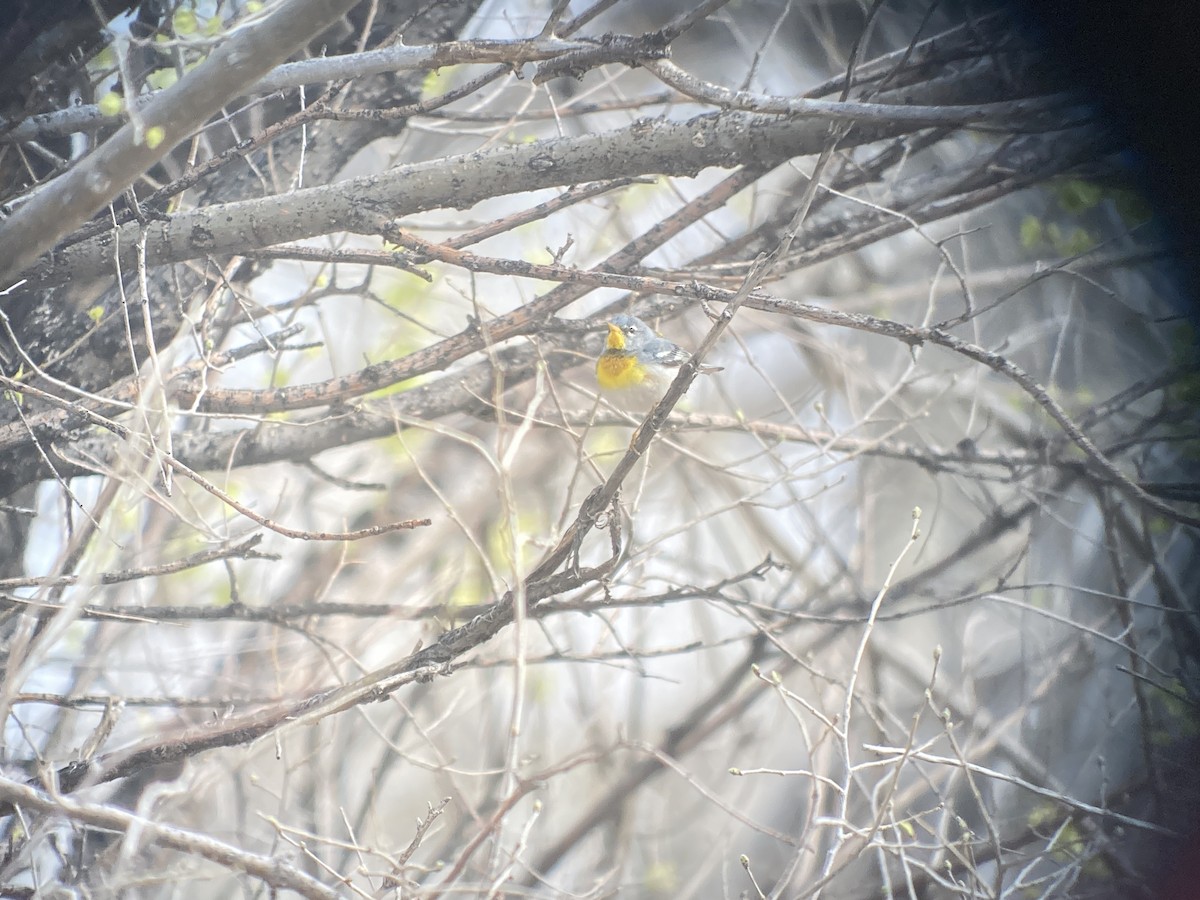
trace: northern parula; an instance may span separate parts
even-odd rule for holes
[[[608,323],[608,334],[605,349],[597,361],[596,372],[598,382],[602,390],[638,402],[656,402],[663,395],[683,364],[690,359],[691,354],[674,343],[659,336],[643,320],[631,315],[621,314],[613,317]],[[722,371],[723,367],[702,364],[697,371],[706,374]]]

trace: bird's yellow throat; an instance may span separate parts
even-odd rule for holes
[[[617,350],[623,350],[625,347],[625,336],[621,329],[613,324],[609,323],[607,327],[609,331],[607,338],[606,345],[608,349]]]

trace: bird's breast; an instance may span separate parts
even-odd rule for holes
[[[643,367],[638,366],[633,355],[610,353],[603,353],[597,363],[597,378],[602,387],[608,389],[618,389],[638,386],[644,381],[645,373]]]

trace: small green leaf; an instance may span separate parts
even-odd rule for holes
[[[120,94],[110,91],[100,98],[98,104],[98,108],[102,115],[107,116],[116,116],[124,109],[124,101]]]
[[[421,95],[422,99],[429,99],[438,95],[443,92],[443,84],[446,80],[441,69],[434,69],[427,74],[422,81],[421,88]]]
[[[1151,516],[1148,521],[1149,530],[1151,534],[1160,535],[1170,534],[1174,527],[1172,521],[1160,516]]]
[[[1032,250],[1042,242],[1042,220],[1036,216],[1027,216],[1021,220],[1021,246],[1026,248],[1026,250]]]
[[[679,876],[677,868],[669,861],[658,861],[650,865],[646,870],[644,885],[646,892],[651,895],[674,895],[679,888]]]
[[[1094,248],[1096,244],[1095,238],[1083,228],[1074,228],[1059,249],[1064,255],[1073,256],[1084,253]]]
[[[18,406],[23,406],[24,402],[24,397],[23,392],[8,390],[3,391],[3,398],[14,403]],[[17,371],[12,377],[16,382],[21,380],[25,377],[24,364],[22,361]]]
[[[1035,830],[1050,827],[1052,827],[1057,817],[1056,808],[1052,805],[1047,803],[1038,806],[1031,810],[1026,820],[1030,828]]]
[[[175,68],[171,67],[164,67],[155,70],[148,75],[146,79],[146,83],[155,90],[163,90],[173,85],[178,81],[179,75]]]
[[[152,126],[146,130],[144,142],[148,148],[153,149],[157,148],[165,139],[166,135],[165,130],[162,126]]]
[[[194,11],[190,9],[182,8],[177,10],[172,17],[172,27],[176,35],[186,35],[195,33],[198,29],[198,20]]]
[[[101,305],[95,305],[87,310],[87,315],[94,323],[98,324],[104,316],[104,307]]]
[[[1057,186],[1057,196],[1060,204],[1065,211],[1076,215],[1096,207],[1103,198],[1102,189],[1094,183],[1077,179],[1069,179]]]

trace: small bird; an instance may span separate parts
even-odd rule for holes
[[[631,315],[621,314],[613,317],[608,323],[608,334],[605,349],[597,361],[596,372],[598,382],[602,390],[638,404],[652,404],[661,398],[678,373],[680,367],[691,358],[691,354],[674,343],[659,336],[643,320]],[[698,368],[699,373],[710,374],[721,371],[724,367],[701,364]]]

